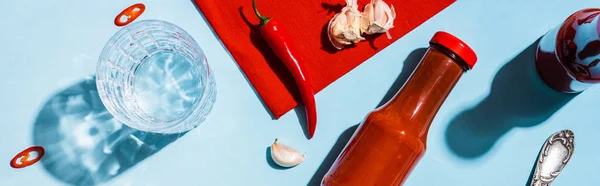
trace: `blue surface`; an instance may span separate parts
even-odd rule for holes
[[[473,47],[479,58],[478,64],[462,78],[441,109],[431,127],[427,144],[429,149],[406,182],[407,186],[437,185],[488,186],[525,185],[539,150],[548,136],[561,129],[572,129],[576,135],[576,149],[573,158],[553,185],[597,185],[595,179],[600,173],[600,161],[597,134],[600,129],[596,114],[600,113],[599,86],[594,87],[581,94],[572,97],[556,94],[540,86],[527,68],[532,66],[534,42],[546,32],[558,24],[574,11],[588,7],[600,7],[598,0],[500,0],[492,1],[460,0],[323,90],[316,96],[320,119],[315,138],[306,140],[295,112],[290,112],[278,120],[272,120],[244,76],[191,2],[187,0],[174,1],[146,0],[146,12],[138,19],[159,19],[175,23],[190,33],[204,49],[216,76],[218,92],[216,105],[207,122],[177,139],[169,138],[124,167],[103,184],[110,185],[305,185],[318,182],[357,124],[388,95],[392,94],[406,79],[434,32],[444,30],[458,36]],[[0,70],[0,117],[3,121],[0,128],[0,185],[63,185],[68,184],[52,174],[40,163],[24,169],[13,169],[7,164],[15,154],[33,144],[35,139],[34,124],[44,105],[55,95],[94,74],[97,57],[105,43],[118,29],[111,21],[121,10],[138,1],[81,1],[71,0],[37,1],[6,0],[0,8],[0,24],[2,28],[0,52],[3,66]],[[291,169],[274,168],[267,160],[267,147],[276,139],[306,153],[306,161]]]

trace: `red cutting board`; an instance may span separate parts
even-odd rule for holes
[[[326,30],[328,22],[346,3],[342,0],[255,0],[260,13],[279,22],[281,26],[286,27],[290,35],[290,39],[296,43],[302,58],[306,62],[307,74],[312,77],[312,86],[317,93],[339,78],[424,22],[453,3],[456,0],[384,0],[389,4],[394,6],[397,16],[390,32],[392,39],[388,39],[385,35],[373,36],[371,42],[366,41],[352,47],[339,51],[333,48],[327,38]],[[291,75],[270,49],[259,33],[257,26],[259,22],[253,12],[251,0],[194,0],[196,5],[232,56],[272,114],[273,118],[278,118],[292,109],[301,101],[298,90]],[[359,10],[363,8],[371,0],[358,0]]]

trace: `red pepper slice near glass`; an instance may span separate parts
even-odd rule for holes
[[[23,168],[31,165],[37,162],[42,158],[45,153],[45,151],[43,147],[39,146],[32,146],[20,152],[11,159],[10,164],[10,166],[16,169],[21,168]],[[37,157],[33,159],[29,159],[32,152],[36,152],[37,153]]]
[[[315,132],[317,119],[316,105],[314,96],[314,92],[311,86],[311,82],[306,70],[304,62],[301,58],[301,56],[295,46],[287,31],[271,18],[261,15],[258,11],[255,4],[255,0],[251,0],[255,15],[260,19],[259,29],[262,36],[275,54],[284,64],[291,73],[299,89],[305,109],[308,134],[309,139],[312,138]]]
[[[114,24],[117,26],[124,26],[132,22],[142,14],[145,10],[145,5],[141,3],[137,3],[137,4],[132,5],[125,9],[115,17]]]

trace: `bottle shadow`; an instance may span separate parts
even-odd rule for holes
[[[463,111],[451,121],[446,130],[446,142],[450,149],[457,155],[463,158],[476,158],[488,152],[497,141],[501,137],[511,129],[517,127],[530,127],[538,125],[544,122],[563,106],[578,94],[567,94],[558,92],[551,89],[541,80],[536,71],[534,62],[539,39],[532,44],[501,68],[496,75],[492,83],[491,92],[483,101],[473,108]]]
[[[345,130],[338,138],[338,139],[317,170],[307,185],[310,186],[318,186],[320,185],[323,178],[335,161],[353,135],[357,128],[358,128],[359,124],[357,124]]]
[[[347,129],[340,135],[330,151],[320,165],[317,170],[313,175],[311,179],[307,185],[312,186],[319,186],[323,178],[335,161],[355,132],[360,124],[360,123]],[[400,74],[389,89],[380,102],[377,107],[379,107],[383,105],[393,98],[393,97],[402,87],[416,68],[427,50],[427,48],[418,48],[410,53],[404,61],[404,65]]]
[[[386,93],[380,102],[377,107],[382,106],[393,98],[400,90],[406,82],[407,82],[411,75],[417,67],[419,63],[424,56],[428,49],[429,48],[419,48],[414,50],[408,55],[403,64],[404,65],[401,72],[390,88]]]
[[[174,134],[159,134],[143,132],[129,127],[119,122],[106,110],[99,97],[96,86],[95,77],[90,77],[53,95],[43,106],[34,123],[33,140],[34,144],[43,146],[46,152],[41,162],[45,170],[58,180],[71,185],[94,185],[103,183],[121,174],[141,161],[157,152],[186,133]]]

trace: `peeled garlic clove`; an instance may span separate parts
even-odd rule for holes
[[[276,140],[271,146],[271,156],[274,162],[283,167],[292,167],[297,165],[304,161],[305,157],[303,154],[296,150],[283,144],[279,143],[277,139]]]
[[[393,28],[393,23],[396,16],[395,10],[392,4],[391,7],[382,0],[371,0],[371,2],[365,6],[362,14],[364,18],[363,19],[366,23],[361,26],[361,31],[365,33],[365,34],[369,34],[386,33],[389,39],[392,39],[388,31],[389,29]]]
[[[361,35],[361,25],[363,18],[362,14],[358,10],[357,0],[346,0],[346,6],[330,20],[328,26],[327,31],[329,40],[336,49],[342,49],[346,45],[350,45],[365,40]]]

